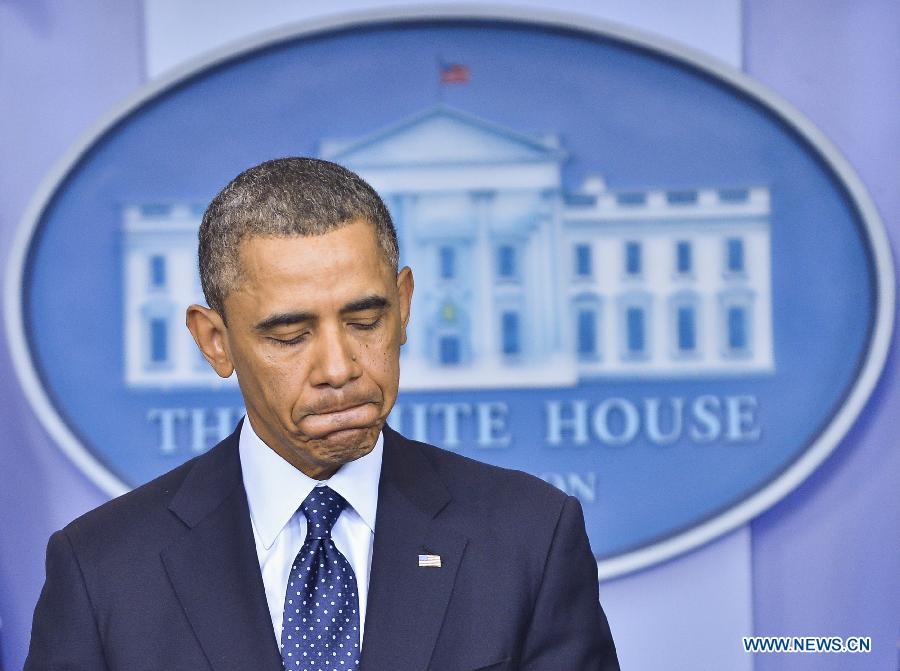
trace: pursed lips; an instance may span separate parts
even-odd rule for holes
[[[303,421],[309,428],[314,429],[313,433],[326,433],[342,428],[360,428],[370,425],[374,419],[374,407],[371,402],[367,401],[359,404],[320,411],[306,416]]]

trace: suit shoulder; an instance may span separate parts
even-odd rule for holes
[[[442,511],[443,519],[480,548],[502,548],[532,562],[528,575],[538,575],[567,508],[578,504],[567,494],[537,477],[524,472],[491,465],[424,443],[408,440],[403,447],[416,451],[419,458],[427,462],[450,496],[448,506]]]
[[[533,504],[562,507],[567,497],[565,493],[536,476],[517,470],[505,468],[489,464],[425,443],[409,441],[417,445],[450,489],[464,488],[470,496],[479,492],[490,492],[493,497],[515,501],[524,498]]]
[[[82,549],[96,543],[107,545],[119,539],[139,538],[148,529],[172,517],[167,509],[170,501],[194,466],[205,455],[201,455],[182,464],[162,475],[83,514],[64,527],[63,531],[70,539],[74,547]]]

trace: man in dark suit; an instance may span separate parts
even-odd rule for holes
[[[389,214],[377,194],[356,175],[331,163],[309,159],[283,159],[264,163],[239,175],[211,202],[200,229],[200,274],[209,307],[190,306],[186,321],[201,351],[221,377],[236,373],[248,413],[234,434],[205,454],[78,519],[49,540],[46,583],[36,609],[27,669],[362,669],[366,671],[475,670],[575,671],[619,668],[610,632],[598,599],[596,567],[577,500],[528,475],[489,466],[401,436],[384,423],[398,395],[400,346],[405,343],[413,286],[410,268],[398,269],[397,240]]]

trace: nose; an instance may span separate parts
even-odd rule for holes
[[[342,387],[352,380],[360,376],[362,368],[356,360],[356,354],[353,349],[354,345],[349,337],[339,328],[323,328],[318,335],[309,382],[315,386],[327,386],[335,388]]]

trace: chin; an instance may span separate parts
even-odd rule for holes
[[[319,455],[322,461],[338,466],[355,460],[364,456],[372,450],[377,440],[379,430],[373,427],[365,427],[336,431],[318,441],[320,446]]]

